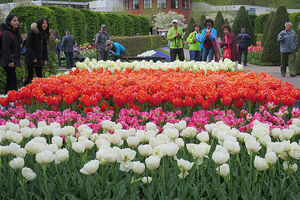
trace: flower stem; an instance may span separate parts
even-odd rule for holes
[[[44,182],[45,196],[46,198],[44,199],[50,200],[50,198],[48,188],[47,179],[46,170],[47,166],[45,165],[42,166],[43,170],[44,181],[42,182]]]

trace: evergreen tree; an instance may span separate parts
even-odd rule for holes
[[[200,23],[201,29],[202,29],[206,28],[204,26],[204,24],[206,20],[206,16],[204,15],[202,15],[200,19]]]
[[[274,14],[274,12],[271,12],[268,17],[268,19],[266,23],[265,22],[265,26],[263,32],[262,40],[261,43],[262,41],[262,45],[263,47],[265,42],[270,26],[270,25],[272,21]]]
[[[185,32],[184,40],[186,40],[190,33],[194,31],[194,26],[196,22],[195,22],[194,18],[191,17],[188,24],[187,28]]]
[[[244,6],[241,6],[239,10],[235,19],[234,20],[232,27],[232,31],[236,36],[240,33],[241,29],[241,28],[245,28],[247,33],[250,35],[251,39],[250,44],[256,45],[256,38],[254,37],[254,33],[252,25],[245,8]]]
[[[280,65],[280,45],[277,41],[278,34],[283,30],[285,29],[285,24],[289,19],[288,13],[287,12],[286,7],[282,6],[280,6],[276,11],[274,15],[268,31],[267,37],[265,41],[264,49],[262,54],[261,61],[265,63],[271,63],[275,65]]]
[[[225,21],[221,12],[220,10],[217,14],[217,15],[214,22],[214,28],[216,29],[218,37],[223,38],[224,34],[222,28],[222,27],[225,23]]]
[[[230,24],[227,18],[226,20],[225,18],[224,23],[225,24]]]

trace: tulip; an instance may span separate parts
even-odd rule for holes
[[[138,147],[138,151],[141,156],[146,157],[151,155],[153,151],[152,147],[150,146],[152,145],[146,144],[144,145],[139,145]]]
[[[38,163],[43,165],[51,163],[55,158],[54,154],[48,150],[44,150],[41,152],[36,154],[36,160]]]
[[[80,172],[83,174],[87,175],[91,175],[93,174],[98,170],[99,166],[99,161],[97,160],[92,160],[90,161],[84,165],[82,169],[80,169]]]
[[[15,158],[9,162],[10,167],[15,170],[22,169],[24,165],[24,159],[19,157],[17,158]]]
[[[227,162],[230,156],[227,150],[223,147],[219,145],[217,145],[217,146],[213,154],[212,153],[212,158],[215,163],[219,164],[223,164]]]
[[[62,162],[67,161],[69,158],[69,151],[65,148],[63,149],[58,150],[55,154],[55,163],[58,164]]]
[[[157,169],[158,168],[160,164],[160,159],[161,161],[160,157],[156,156],[151,156],[147,158],[146,158],[145,162],[148,169],[153,170]]]
[[[134,161],[136,162],[132,162],[132,169],[134,173],[141,174],[144,172],[145,168],[145,164],[142,163],[138,161]]]
[[[269,168],[267,161],[265,159],[258,156],[255,156],[254,162],[254,166],[257,170],[262,171],[263,171]]]
[[[177,164],[181,172],[179,175],[179,176],[181,179],[185,178],[188,174],[188,172],[192,167],[194,163],[192,163],[186,160],[182,159],[178,159],[177,162]]]
[[[148,184],[152,182],[152,177],[144,177],[143,176],[142,181],[144,184]]]
[[[22,175],[27,181],[31,181],[35,179],[36,177],[36,172],[35,174],[31,168],[24,167],[23,169],[22,167]]]
[[[226,163],[223,164],[216,168],[216,170],[218,174],[225,178],[228,177],[229,173],[230,173],[230,169],[228,164]]]

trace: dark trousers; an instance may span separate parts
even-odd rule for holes
[[[125,55],[125,50],[124,52],[120,52],[120,55],[118,56],[113,55],[113,61],[121,60]]]
[[[36,65],[32,66],[27,66],[27,77],[25,81],[24,86],[27,86],[25,85],[30,84],[34,76],[34,72],[35,70],[36,77],[42,78],[42,67],[37,66],[39,65]]]
[[[248,49],[249,48],[239,48],[239,56],[240,60],[239,58],[239,64],[241,64],[242,59],[242,55],[244,52],[244,65],[248,64],[247,63]]]
[[[100,61],[100,60],[107,61],[108,59],[108,52],[105,50],[101,49],[97,49],[97,60]]]
[[[6,93],[11,90],[17,90],[17,80],[16,76],[15,67],[5,67],[4,70],[5,68],[6,76],[6,84],[5,91]]]
[[[183,48],[178,48],[180,49],[170,49],[170,56],[171,62],[175,61],[178,54],[178,56],[180,61],[184,61],[184,53]]]
[[[60,68],[61,66],[61,59],[60,52],[61,51],[57,50],[58,64]]]
[[[67,68],[71,68],[74,67],[74,61],[73,52],[65,52],[66,62]]]
[[[296,58],[296,52],[294,51],[295,52],[281,53],[281,74],[284,75],[286,74],[286,68],[288,65],[289,69],[290,74],[296,74],[296,68],[295,64]]]

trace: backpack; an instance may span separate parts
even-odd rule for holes
[[[26,46],[27,38],[28,37],[26,37],[23,42],[21,50],[21,55],[25,55],[27,50]]]
[[[2,50],[2,40],[3,30],[0,30],[0,58],[1,58],[3,53]],[[10,32],[9,30],[12,41],[12,45],[14,40],[14,39],[13,35],[11,31]]]

